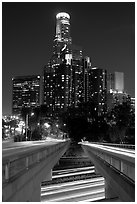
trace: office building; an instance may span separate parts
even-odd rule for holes
[[[107,110],[109,111],[116,105],[124,103],[122,102],[127,102],[128,100],[128,94],[124,92],[124,73],[122,72],[114,72],[113,74],[111,73],[110,72],[107,76]]]
[[[61,64],[56,64],[49,67],[49,69],[46,65],[44,72],[44,104],[46,104],[48,109],[48,112],[49,116],[58,115],[58,113],[61,113],[67,110],[67,107],[71,105],[71,93],[72,89],[71,76],[72,71],[71,68],[72,68],[69,64],[63,63]]]
[[[83,102],[88,102],[89,100],[89,92],[90,94],[89,89],[89,85],[90,87],[89,80],[89,72],[91,68],[91,62],[90,57],[87,56],[82,59],[83,69],[83,100],[84,98]]]
[[[51,63],[54,64],[59,64],[63,62],[64,58],[65,58],[65,54],[71,54],[70,47],[71,43],[72,45],[72,40],[70,36],[70,15],[64,12],[63,12],[56,14],[56,32],[53,44],[53,54],[51,58]],[[67,58],[68,56],[68,55],[66,56]]]
[[[44,90],[43,88],[44,93],[43,94],[44,98],[43,99],[43,103],[47,105],[49,111],[49,115],[57,114],[62,112],[66,110],[70,106],[77,107],[80,102],[84,101],[84,70],[82,58],[83,58],[82,49],[81,47],[76,45],[72,44],[72,39],[70,35],[70,15],[66,13],[62,12],[56,15],[56,34],[54,39],[53,48],[53,53],[49,62],[44,68],[44,79],[43,84]]]
[[[123,93],[124,91],[124,73],[122,72],[115,72],[114,83],[115,84],[115,88],[113,88],[117,91],[115,92]]]
[[[88,95],[88,100],[94,103],[96,111],[97,111],[98,115],[100,115],[106,112],[107,108],[107,72],[106,70],[95,67],[90,69],[89,70],[89,76],[88,82],[89,86]]]
[[[114,72],[113,74],[111,73],[107,75],[107,92],[109,93],[113,93],[111,92],[116,93],[123,93],[124,91],[124,73],[122,72]]]
[[[114,79],[114,74],[110,73],[107,75],[107,93],[111,93],[114,92],[115,88]]]
[[[12,113],[16,115],[16,114],[20,114],[23,107],[27,107],[32,108],[36,107],[40,105],[40,76],[32,75],[34,76],[20,76],[12,78],[12,82],[13,86],[12,91]]]

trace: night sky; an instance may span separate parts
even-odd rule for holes
[[[102,68],[107,69],[107,71],[112,73],[115,71],[124,72],[125,82],[125,91],[132,96],[135,96],[135,43],[135,16],[134,3],[130,3],[122,2],[124,3],[112,2],[108,3],[104,2],[101,3],[97,2],[96,3],[90,2],[86,3],[78,2],[61,3],[57,2],[27,3],[4,2],[2,5],[2,108],[3,114],[11,114],[12,96],[12,77],[24,75],[42,75],[44,65],[47,64],[52,54],[53,39],[55,35],[56,15],[59,12],[66,12],[70,14],[71,18],[71,35],[73,43],[82,47],[83,49],[83,55],[91,57],[92,66],[96,66]]]

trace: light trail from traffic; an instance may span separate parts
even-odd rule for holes
[[[56,176],[55,174],[54,176],[55,172],[53,172],[53,176],[52,177],[53,179],[57,178],[61,178],[69,176],[74,176],[84,174],[95,173],[95,169],[93,165],[92,167],[86,167],[80,168],[68,169],[63,172],[62,171],[60,172],[61,171],[56,171]]]
[[[101,199],[105,198],[104,182],[104,178],[100,177],[99,178],[95,178],[84,180],[75,181],[66,183],[43,187],[41,189],[41,201],[43,202],[47,201],[54,202],[69,202],[91,200],[89,201]]]
[[[117,153],[127,156],[135,157],[135,150],[124,149],[122,148],[115,147],[102,145],[96,144],[92,143],[94,144],[88,143],[86,143],[86,145],[98,148],[98,149],[107,150],[108,150],[114,153]],[[84,146],[84,143],[83,144]]]

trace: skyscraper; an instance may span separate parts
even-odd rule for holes
[[[109,73],[107,77],[107,92],[109,93],[113,93],[111,92],[116,93],[123,93],[124,91],[124,73],[122,72],[116,72],[112,73]]]
[[[60,113],[64,112],[67,108],[67,107],[71,105],[71,94],[72,90],[71,75],[72,72],[71,67],[68,63],[67,65],[64,61],[64,63],[52,65],[52,69],[50,64],[48,68],[48,66],[45,66],[44,73],[44,104],[46,104],[48,109],[48,112],[49,116],[58,115],[58,113]]]
[[[89,81],[89,73],[91,69],[91,62],[90,57],[86,56],[87,57],[84,57],[83,61],[82,59],[83,63],[82,61],[83,67],[83,90],[84,102],[88,102],[89,100],[89,96],[90,98],[89,93],[90,95],[89,86],[90,86]]]
[[[68,57],[72,58],[70,48],[71,43],[72,45],[72,40],[70,36],[70,15],[64,12],[63,12],[56,14],[56,33],[53,44],[53,54],[51,60],[53,64],[55,63],[59,63],[59,64],[64,60],[65,56],[65,53],[68,60]]]
[[[82,101],[83,101],[84,93],[84,88],[83,82],[84,84],[84,80],[83,73],[84,75],[82,60],[83,55],[82,52],[82,48],[73,44],[72,43],[72,39],[70,35],[70,15],[64,12],[63,12],[56,14],[56,33],[53,44],[53,53],[51,58],[48,64],[44,68],[44,101],[43,99],[44,104],[46,104],[49,109],[49,115],[51,115],[61,113],[61,111],[66,111],[67,107],[72,106],[77,107],[78,103]]]
[[[107,77],[107,108],[109,112],[114,106],[115,105],[122,104],[123,102],[128,100],[128,93],[127,95],[124,91],[124,73],[122,72],[116,72],[112,73],[109,73]]]
[[[107,71],[103,69],[95,67],[90,69],[89,70],[89,76],[88,74],[89,80],[88,79],[89,88],[88,93],[89,97],[89,101],[93,102],[98,113],[98,115],[102,115],[101,114],[106,112],[107,108],[107,76]]]
[[[108,73],[107,78],[107,93],[112,93],[114,91],[115,87],[114,81],[115,82],[114,78],[114,74],[110,73]]]
[[[115,78],[114,76],[115,83],[114,81],[115,86],[115,90],[118,92],[119,92],[123,93],[124,89],[124,73],[122,72],[115,72]]]
[[[70,15],[68,13],[62,12],[60,14],[59,12],[56,16],[57,23],[56,24],[56,33],[55,40],[58,42],[62,42],[67,44],[71,44],[72,41],[70,35],[70,24],[69,19],[70,21]]]
[[[12,113],[15,114],[20,114],[23,107],[27,107],[32,108],[36,107],[40,105],[40,76],[32,75],[34,76],[22,76],[14,77],[12,80],[13,85],[13,89],[12,108]]]

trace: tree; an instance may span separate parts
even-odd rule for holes
[[[34,140],[32,141],[37,140],[41,140],[42,139],[42,135],[39,127],[36,127],[32,133],[31,140]]]
[[[5,129],[6,121],[5,123],[4,119],[2,119],[2,139],[5,139]]]
[[[115,141],[122,143],[124,142],[125,138],[126,131],[130,124],[132,116],[131,111],[131,107],[129,103],[125,102],[123,102],[123,104],[116,105],[112,110],[109,116],[110,132],[111,137],[112,141],[117,142]]]

